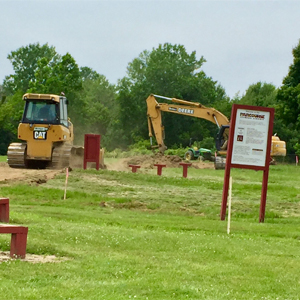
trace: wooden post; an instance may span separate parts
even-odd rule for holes
[[[228,208],[228,217],[227,230],[227,234],[230,234],[230,229],[231,215],[231,211],[232,195],[232,177],[230,177],[229,182],[229,191]]]
[[[66,171],[66,176],[65,185],[64,196],[64,200],[66,200],[67,185],[68,182],[69,170],[67,166]]]

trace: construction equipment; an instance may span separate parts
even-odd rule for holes
[[[48,94],[36,94],[28,93],[22,96],[25,103],[23,116],[18,128],[18,139],[23,141],[20,143],[13,143],[9,145],[7,153],[7,159],[9,166],[13,167],[42,168],[50,167],[55,168],[60,168],[69,166],[71,161],[75,161],[76,156],[82,164],[84,151],[83,147],[73,146],[74,135],[73,132],[73,125],[68,117],[67,108],[68,100],[63,96]]]
[[[215,159],[215,168],[217,169],[225,167],[225,157],[227,153],[227,146],[230,122],[225,115],[213,108],[209,108],[199,103],[173,98],[151,94],[146,100],[147,106],[147,114],[149,135],[151,146],[152,144],[153,130],[159,151],[163,153],[167,148],[164,142],[164,127],[162,124],[162,116],[161,112],[166,112],[198,118],[207,120],[217,125],[219,129],[216,139],[216,147],[218,156]],[[278,156],[286,156],[286,143],[280,140],[277,136],[273,136],[272,138],[271,157]],[[171,101],[176,104],[158,103],[156,98],[159,98]]]
[[[210,161],[214,161],[214,157],[211,150],[204,148],[192,147],[188,149],[184,156],[185,160],[196,160],[198,159],[202,161],[208,160]]]
[[[214,157],[215,158],[212,154],[212,150],[201,147],[199,149],[199,145],[195,145],[195,141],[193,145],[193,138],[190,138],[189,147],[184,156],[184,159],[189,161],[192,160],[197,160],[206,161],[204,160],[214,161]]]

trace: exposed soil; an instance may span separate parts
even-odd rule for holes
[[[20,260],[32,263],[56,263],[68,260],[67,258],[59,257],[57,257],[53,255],[44,256],[42,255],[26,254],[25,258]],[[0,252],[0,263],[9,261],[13,261],[15,259],[10,258],[10,255],[8,251],[4,252]]]
[[[130,164],[139,166],[144,169],[156,169],[155,164],[161,164],[165,165],[170,168],[181,168],[180,162],[187,162],[182,160],[179,156],[173,155],[163,155],[158,153],[153,155],[142,155],[134,157],[126,158],[119,160],[119,162],[114,164],[107,164],[107,169],[119,171],[126,171],[131,170],[129,167]],[[192,165],[191,166],[192,168],[201,169],[213,169],[214,165],[209,162],[204,162],[198,160],[194,161],[191,161]]]
[[[66,171],[63,170],[43,169],[35,169],[13,168],[9,167],[6,162],[0,162],[0,181],[2,184],[6,182],[8,183],[18,181],[25,182],[31,184],[41,184],[46,182],[50,179],[54,178],[58,174]],[[155,164],[161,164],[165,165],[170,168],[182,167],[179,165],[183,160],[178,156],[172,155],[168,155],[154,154],[152,155],[143,155],[127,158],[121,159],[115,163],[106,164],[106,169],[110,170],[123,171],[131,171],[130,164],[135,165],[139,165],[143,169],[156,169]],[[192,163],[191,167],[199,169],[213,168],[213,164],[209,162],[203,162],[198,160],[190,162]],[[80,167],[78,164],[76,167]]]
[[[63,171],[62,170],[40,169],[31,169],[13,168],[9,167],[7,163],[3,162],[0,162],[0,182],[23,181],[21,182],[34,183],[39,184],[44,183],[50,179],[54,178],[56,174],[57,174]]]

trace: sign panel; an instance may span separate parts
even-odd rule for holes
[[[235,127],[233,141],[232,151],[232,155],[231,164],[239,164],[253,166],[265,166],[266,160],[267,148],[267,144],[269,131],[270,111],[260,111],[245,109],[237,109]]]
[[[266,201],[268,181],[271,146],[274,115],[274,108],[270,108],[245,105],[233,104],[232,108],[229,137],[224,178],[221,212],[221,220],[225,219],[230,176],[230,172],[231,168],[240,168],[258,170],[263,171],[263,176],[259,222],[264,222]]]

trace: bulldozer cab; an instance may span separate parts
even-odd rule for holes
[[[43,101],[27,101],[25,105],[25,109],[23,118],[22,122],[25,123],[42,123],[40,124],[46,123],[55,124],[59,123],[58,112],[58,105],[55,103],[51,103]]]
[[[44,124],[63,125],[67,127],[69,126],[67,110],[67,101],[65,97],[61,97],[58,99],[51,98],[49,99],[34,99],[29,93],[30,97],[23,98],[26,102],[24,112],[22,120],[22,123],[39,124]]]

